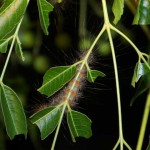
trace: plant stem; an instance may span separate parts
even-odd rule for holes
[[[146,102],[145,106],[144,111],[142,122],[140,131],[137,145],[136,150],[141,150],[142,148],[142,146],[144,138],[146,127],[149,115],[150,111],[150,89],[149,89]]]
[[[110,28],[119,34],[130,43],[133,48],[134,48],[138,55],[149,69],[150,69],[150,67],[148,63],[143,56],[143,55],[134,43],[124,34],[116,28],[114,26],[110,25]]]
[[[87,53],[83,61],[84,61],[84,65],[86,63],[92,51],[100,37],[104,32],[106,29],[105,25],[104,25],[97,37],[95,39]]]
[[[130,147],[125,141],[123,137],[122,119],[121,103],[120,92],[119,80],[118,71],[116,58],[114,46],[111,33],[110,28],[111,30],[111,25],[109,20],[108,13],[107,9],[106,0],[102,0],[103,9],[104,17],[104,25],[107,31],[108,36],[110,44],[112,54],[114,69],[115,74],[116,90],[117,97],[118,111],[119,127],[119,138],[116,144],[113,149],[114,150],[118,147],[119,143],[120,145],[120,150],[123,150],[123,144],[125,144],[125,145],[128,149],[132,149]]]
[[[106,4],[106,1],[104,0],[102,0],[104,15],[104,17],[106,28],[108,35],[111,49],[113,61],[114,67],[116,86],[117,101],[118,105],[118,109],[119,125],[119,130],[120,146],[120,150],[123,150],[123,136],[122,121],[122,117],[121,106],[120,91],[119,82],[118,71],[115,52],[114,46],[111,34],[110,28],[110,24],[109,20],[108,15]]]
[[[51,150],[54,150],[56,143],[56,142],[58,135],[59,131],[63,118],[67,104],[67,102],[65,102],[63,106],[60,118],[58,124],[55,134],[51,148]]]
[[[65,111],[66,107],[67,107],[68,101],[71,95],[71,92],[69,92],[67,96],[64,104],[62,110],[58,125],[56,130],[53,142],[51,148],[51,150],[54,150],[55,146],[59,131],[61,124]],[[80,66],[79,70],[82,70],[84,66],[85,66],[90,55],[95,45],[99,39],[101,35],[102,35],[105,30],[105,26],[103,26],[103,27],[98,35],[92,44],[86,55],[83,60],[79,61],[80,64],[81,62],[81,68]],[[77,78],[74,80],[78,80],[77,79],[80,75],[80,71],[79,71],[76,76],[75,78]],[[71,89],[73,89],[75,85],[75,81],[72,85]],[[79,62],[75,63],[75,65],[79,64],[77,63]]]
[[[114,67],[115,76],[116,86],[117,99],[118,109],[119,125],[119,130],[120,146],[120,150],[123,150],[123,135],[122,120],[122,115],[121,106],[120,91],[119,81],[118,72],[117,64],[116,60],[114,47],[111,34],[110,29],[111,28],[107,28],[107,31],[108,35],[111,48],[112,55]]]
[[[8,61],[9,63],[10,58],[14,45],[17,35],[18,37],[18,33],[21,23],[22,23],[22,19],[24,18],[22,18],[19,23],[13,36],[13,38],[9,51],[7,56],[6,61],[3,68],[0,79],[2,83],[6,70],[7,66],[8,66]]]

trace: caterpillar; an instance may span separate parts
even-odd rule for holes
[[[70,81],[57,95],[52,98],[52,102],[50,104],[51,106],[55,106],[60,104],[67,100],[67,104],[68,103],[70,107],[75,107],[79,98],[82,94],[81,95],[81,90],[85,87],[86,79],[86,72],[87,72],[85,64],[83,67],[82,64],[79,64],[77,67],[77,72],[74,78],[71,80]],[[89,60],[88,58],[88,63],[92,64],[93,54],[91,54]],[[84,56],[85,58],[86,53],[83,53],[80,57],[81,61],[82,60]]]
[[[52,99],[52,101],[51,105],[54,106],[62,103],[66,100],[67,100],[69,105],[72,107],[74,107],[76,104],[78,99],[81,95],[81,91],[83,88],[85,84],[86,73],[86,69],[85,66],[81,69],[80,70],[81,66],[80,64],[78,67],[77,65],[77,74],[67,85],[57,96]],[[68,96],[69,94],[69,98]]]

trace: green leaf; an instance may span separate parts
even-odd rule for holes
[[[32,123],[37,125],[40,130],[41,134],[41,138],[42,140],[44,139],[54,131],[58,123],[60,116],[60,111],[59,109],[61,108],[57,107],[48,107],[50,108],[46,108],[34,114],[30,117]]]
[[[21,48],[21,43],[18,37],[17,38],[15,48],[15,49],[17,56],[21,58],[23,62],[25,59],[23,55],[22,46]]]
[[[75,142],[75,138],[80,136],[86,138],[90,138],[92,136],[91,123],[92,123],[90,119],[85,115],[81,113],[76,111],[71,110],[67,112],[67,121],[69,128],[72,138],[73,142]]]
[[[112,9],[113,12],[115,17],[113,23],[116,24],[117,24],[121,17],[123,13],[124,9],[124,0],[114,0],[113,4]]]
[[[142,24],[140,25],[150,24],[150,0],[139,0],[137,11],[133,21],[133,24]]]
[[[62,66],[50,68],[45,74],[43,78],[43,82],[42,86],[37,90],[42,94],[46,94],[44,95],[50,96],[52,95],[59,90],[68,82],[72,79],[76,72],[76,66],[72,65],[73,66]]]
[[[101,77],[105,77],[105,74],[103,72],[96,70],[89,70],[87,73],[87,77],[89,82],[94,82],[96,78],[100,76]]]
[[[3,12],[8,6],[9,8],[9,5],[14,1],[12,0],[2,0],[4,1],[0,0],[2,1],[2,6],[0,8],[0,15],[2,11]]]
[[[28,2],[28,0],[5,0],[3,5],[1,9],[0,10],[0,39],[2,39],[10,33],[17,25],[21,19],[25,12]]]
[[[2,53],[6,53],[8,45],[8,42],[10,41],[6,40],[0,40],[0,52]]]
[[[142,76],[147,73],[150,72],[149,68],[144,64],[146,63],[142,63],[138,62],[138,64],[137,62],[135,67],[133,76],[131,84],[134,88],[135,87],[135,83],[137,83],[141,77]]]
[[[22,134],[27,135],[27,126],[26,119],[21,102],[20,100],[14,91],[9,87],[3,84],[1,84],[0,89],[0,101],[4,118],[4,120],[6,128],[7,133],[11,140],[12,139],[17,135]]]
[[[135,94],[131,100],[130,106],[131,105],[132,106],[135,100],[142,94],[150,88],[150,72],[148,73],[147,73],[144,75],[142,77],[140,81],[137,89]]]
[[[49,14],[52,10],[53,12],[53,6],[45,0],[37,0],[38,7],[39,13],[40,23],[43,30],[46,35],[48,35],[48,31],[49,21]]]

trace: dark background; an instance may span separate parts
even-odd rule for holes
[[[23,99],[24,106],[27,117],[29,117],[36,110],[38,106],[47,101],[47,98],[37,92],[36,89],[40,87],[42,83],[42,77],[47,68],[54,66],[65,65],[71,64],[77,60],[80,52],[79,50],[79,35],[78,37],[79,11],[80,3],[77,1],[66,1],[61,6],[56,5],[54,12],[50,14],[50,20],[49,35],[45,36],[40,28],[36,3],[36,1],[31,1],[27,10],[29,20],[28,25],[24,24],[21,30],[22,35],[28,31],[30,36],[25,38],[33,37],[33,46],[23,44],[25,56],[27,57],[27,61],[23,63],[13,54],[9,65],[7,71],[5,82],[13,88]],[[93,134],[90,139],[78,138],[76,143],[72,143],[65,118],[60,130],[56,145],[56,149],[71,150],[78,150],[82,149],[89,150],[108,150],[112,149],[118,139],[118,134],[119,130],[118,125],[118,115],[116,94],[114,73],[111,54],[105,56],[97,51],[101,48],[97,45],[94,51],[95,57],[95,63],[90,67],[102,71],[106,74],[106,78],[98,78],[94,84],[86,83],[86,87],[82,91],[82,95],[75,109],[87,115],[92,121],[92,128]],[[114,42],[120,80],[120,85],[122,109],[123,128],[124,138],[127,142],[134,150],[136,146],[140,128],[143,111],[146,98],[146,93],[139,97],[132,107],[130,107],[130,102],[136,90],[131,85],[131,81],[133,73],[134,67],[138,59],[137,55],[131,46],[124,41],[120,36],[116,35],[114,37]],[[24,149],[46,150],[50,149],[52,141],[53,141],[54,133],[49,136],[48,138],[43,141],[40,140],[40,135],[39,130],[34,126],[30,122],[28,119],[28,128],[29,132],[26,141],[22,135],[16,137],[14,140],[10,141],[7,136],[4,128],[2,134],[7,149],[23,150]],[[133,16],[126,5],[124,14],[121,20],[117,26],[118,28],[130,36],[138,47],[144,51],[148,48],[148,41],[140,26],[132,26]],[[87,29],[90,33],[89,40],[93,40],[100,30],[103,24],[103,18],[96,15],[90,6],[88,4],[87,13]],[[147,127],[143,148],[145,150],[148,144],[150,129]],[[109,15],[112,22],[113,16],[111,10],[112,2],[108,1]],[[0,55],[2,61],[1,66],[2,67],[5,61],[5,55]],[[102,36],[102,41],[106,41],[108,43],[107,35]],[[36,66],[34,63],[43,65]],[[98,4],[101,10],[101,3]],[[150,127],[150,121],[147,126]],[[36,45],[34,41],[38,41]],[[46,61],[43,62],[43,57]]]

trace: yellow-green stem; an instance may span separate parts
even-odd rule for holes
[[[7,65],[8,67],[8,62],[9,62],[12,51],[15,43],[16,37],[17,39],[19,28],[20,30],[20,26],[22,22],[22,19],[24,18],[22,18],[16,29],[14,36],[13,34],[13,39],[11,45],[7,56],[6,61],[1,74],[1,75],[0,79],[1,83],[4,77],[4,75],[6,71]]]
[[[150,67],[148,63],[143,56],[143,54],[141,52],[133,42],[124,34],[116,28],[114,26],[110,25],[111,29],[118,33],[119,34],[131,44],[131,45],[137,53],[138,55],[149,69],[150,69]]]
[[[113,149],[114,150],[118,147],[119,143],[120,145],[120,150],[123,150],[123,145],[124,143],[126,147],[130,150],[131,150],[130,146],[127,144],[123,137],[122,119],[121,103],[120,93],[119,80],[118,71],[116,59],[115,51],[113,42],[111,33],[110,28],[111,30],[111,25],[109,21],[108,13],[107,9],[106,0],[102,0],[103,9],[104,17],[104,25],[107,31],[108,36],[110,44],[112,54],[114,69],[115,74],[116,90],[117,97],[118,111],[119,127],[119,138],[116,144]]]
[[[137,145],[136,150],[141,150],[142,148],[144,137],[147,123],[150,111],[150,91],[149,89],[146,102],[145,106],[144,111],[142,122],[140,131]]]
[[[115,76],[116,86],[117,102],[118,106],[118,110],[119,126],[119,132],[120,146],[120,150],[123,150],[123,136],[122,121],[122,116],[121,107],[120,92],[119,82],[118,71],[116,59],[115,54],[114,46],[111,34],[110,28],[110,24],[107,10],[106,1],[104,0],[102,0],[104,14],[104,18],[107,32],[108,35],[111,48],[112,55],[114,67]]]

